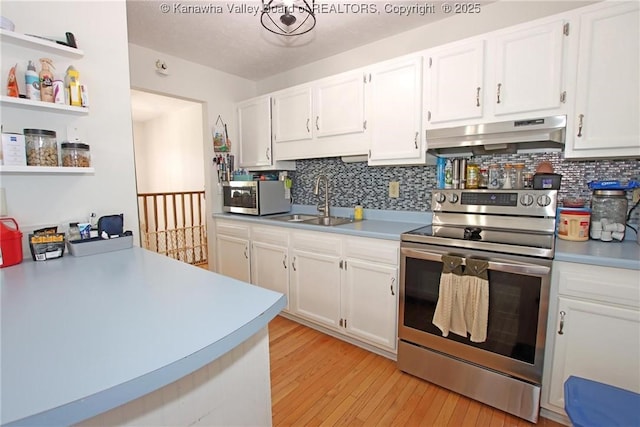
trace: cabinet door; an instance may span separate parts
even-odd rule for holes
[[[217,235],[216,239],[217,261],[218,273],[249,283],[250,279],[249,241],[241,238],[223,235]]]
[[[427,128],[430,128],[432,124],[436,124],[482,117],[484,108],[483,95],[484,55],[485,45],[485,40],[477,40],[470,42],[453,44],[444,48],[437,48],[427,53],[428,68],[426,74],[426,87],[425,92],[427,115]]]
[[[621,4],[607,3],[607,7],[582,15],[580,19],[580,43],[578,55],[576,96],[574,117],[570,118],[567,131],[572,133],[567,142],[573,146],[568,149],[568,157],[589,157],[640,156],[640,122],[638,118],[640,114],[640,69],[640,2],[626,2]]]
[[[261,287],[285,294],[289,300],[288,248],[254,240],[251,249],[251,273],[252,283]],[[287,301],[287,311],[289,307],[289,301]]]
[[[326,326],[337,329],[340,317],[340,282],[341,278],[340,261],[339,256],[308,252],[293,249],[291,266],[292,272],[291,280],[292,288],[292,309],[294,313]]]
[[[348,333],[376,345],[381,346],[392,351],[396,350],[397,298],[398,288],[396,267],[353,259],[346,259],[346,279],[343,291],[343,315]]]
[[[372,70],[371,74],[370,95],[370,117],[369,122],[371,133],[371,142],[369,156],[369,165],[424,163],[426,156],[421,130],[422,86],[422,57],[416,57],[391,62]]]
[[[349,75],[326,79],[318,83],[314,91],[314,111],[315,115],[313,125],[316,137],[322,137],[364,132],[364,77],[361,72]]]
[[[239,105],[238,106],[239,146],[239,166],[244,168],[248,167],[263,166],[271,166],[273,162],[271,150],[271,97],[263,97],[258,99],[248,101]]]
[[[495,51],[495,66],[493,84],[487,88],[489,97],[492,101],[494,114],[501,115],[556,109],[562,105],[561,101],[563,77],[563,44],[565,36],[563,30],[564,22],[559,21],[514,32],[499,35],[492,40]]]
[[[273,130],[274,142],[283,142],[310,139],[312,138],[312,125],[311,121],[312,113],[312,106],[311,89],[307,87],[302,87],[277,94],[273,96]]]
[[[579,376],[636,392],[640,392],[640,314],[637,309],[629,309],[597,303],[583,301],[571,298],[559,297],[554,350],[549,398],[550,403],[560,408],[564,408],[564,383],[570,375]]]

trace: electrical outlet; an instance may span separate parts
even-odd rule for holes
[[[399,196],[399,182],[395,181],[393,181],[389,183],[389,197],[392,198],[398,198]]]
[[[632,201],[635,205],[636,202],[637,204],[639,200],[640,202],[640,188],[636,188],[635,190],[634,188]]]

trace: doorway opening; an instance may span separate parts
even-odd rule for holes
[[[203,165],[203,107],[201,103],[132,89],[131,97],[136,176],[141,243],[142,247],[191,264],[208,268],[208,252],[206,223],[205,180]]]

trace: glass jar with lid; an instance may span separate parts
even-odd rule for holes
[[[489,166],[487,188],[490,189],[500,189],[500,172],[499,165],[494,163]]]
[[[58,166],[58,151],[55,131],[39,129],[24,129],[27,157],[27,166]]]
[[[591,202],[591,228],[597,232],[592,234],[592,238],[599,230],[621,233],[623,236],[625,229],[628,204],[625,190],[616,189],[616,190],[611,189],[607,190],[598,189],[593,191]]]
[[[513,174],[513,169],[511,164],[507,163],[504,167],[504,177],[502,187],[504,189],[512,189],[513,187],[513,179],[512,172]]]
[[[90,167],[90,149],[89,144],[64,142],[61,144],[62,166],[67,167]]]

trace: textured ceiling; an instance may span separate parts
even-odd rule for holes
[[[260,80],[296,67],[303,65],[451,16],[442,12],[442,5],[449,2],[392,1],[346,2],[316,1],[316,5],[323,8],[317,15],[317,25],[312,31],[304,35],[293,37],[277,36],[264,29],[260,23],[261,1],[185,1],[127,0],[129,42],[252,80]],[[413,9],[401,9],[402,5]]]

